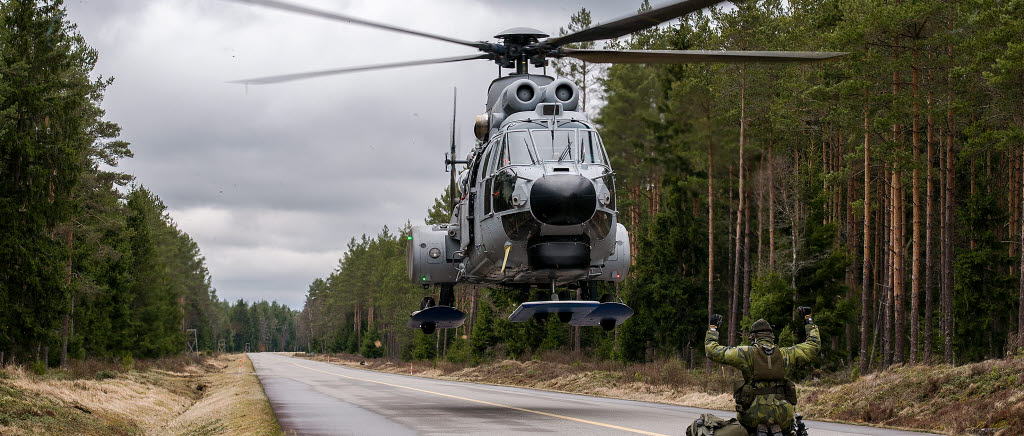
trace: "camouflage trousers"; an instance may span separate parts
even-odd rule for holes
[[[758,424],[779,424],[787,435],[791,432],[795,415],[795,406],[781,398],[781,395],[760,395],[756,396],[752,404],[746,411],[742,411],[738,413],[738,421],[744,426],[748,428],[756,428]]]

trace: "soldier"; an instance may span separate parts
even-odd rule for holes
[[[799,307],[797,312],[805,321],[806,341],[788,348],[776,347],[772,326],[765,319],[758,319],[751,327],[750,336],[751,346],[728,347],[718,344],[719,330],[723,317],[716,313],[709,318],[710,324],[705,340],[705,350],[707,357],[713,361],[732,366],[740,370],[743,376],[743,384],[734,393],[739,422],[750,431],[759,434],[793,434],[796,399],[795,383],[787,379],[787,373],[798,364],[810,361],[820,351],[820,339],[817,326],[813,323],[810,307]]]

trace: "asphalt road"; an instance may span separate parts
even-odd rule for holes
[[[540,433],[585,435],[614,434],[679,435],[703,412],[729,417],[732,413],[663,404],[601,398],[527,389],[448,381],[369,371],[269,353],[251,353],[250,357],[277,417],[287,435],[529,434]],[[917,433],[810,421],[808,427],[812,435],[921,435]]]

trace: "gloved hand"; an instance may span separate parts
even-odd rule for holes
[[[722,315],[718,314],[714,314],[709,317],[709,324],[710,326],[715,328],[716,330],[720,328],[722,323],[723,319]]]
[[[802,306],[797,308],[797,314],[805,320],[805,324],[813,324],[812,313],[812,309],[807,306]]]

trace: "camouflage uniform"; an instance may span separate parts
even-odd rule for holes
[[[752,346],[726,347],[718,344],[719,332],[713,328],[708,330],[705,340],[706,355],[713,361],[732,366],[740,370],[745,380],[754,380],[755,364],[764,365],[764,362],[778,361],[779,357],[764,359],[766,349],[781,352],[781,358],[787,376],[795,365],[809,361],[818,354],[820,347],[820,339],[817,326],[811,323],[806,325],[806,341],[791,347],[776,347],[772,335],[759,335]],[[776,388],[776,382],[754,381],[753,386],[756,393],[749,409],[738,411],[738,421],[746,427],[753,428],[760,424],[778,424],[787,432],[791,431],[795,413],[795,405],[785,400],[784,395],[780,393],[762,393]]]

